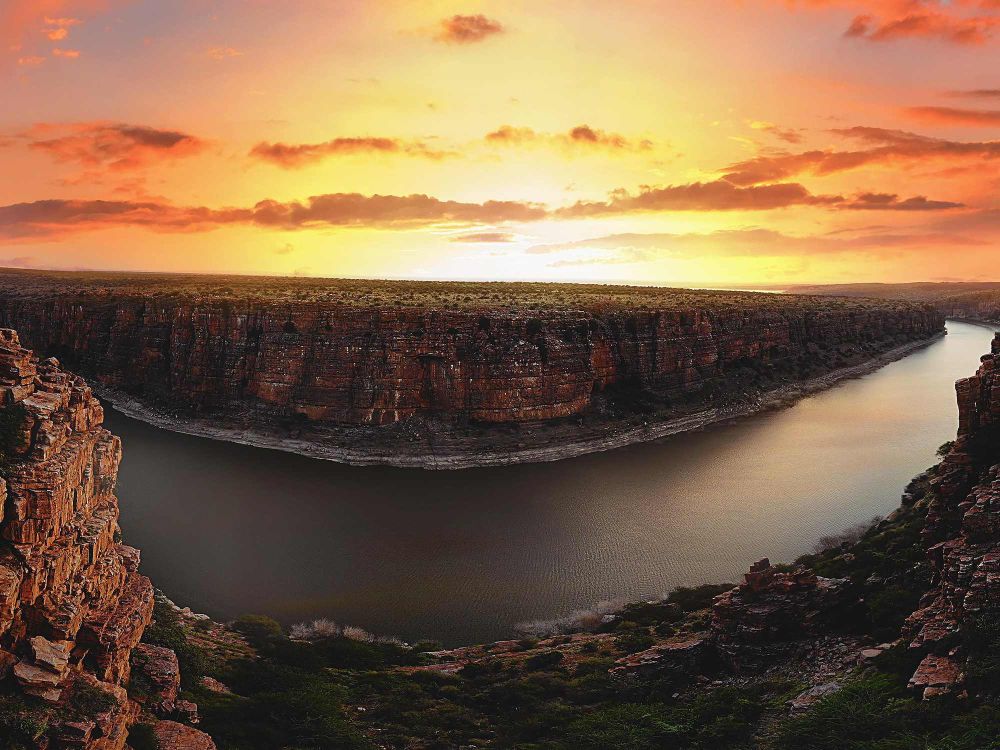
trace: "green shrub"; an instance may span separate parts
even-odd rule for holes
[[[36,747],[35,740],[39,739],[49,728],[49,713],[38,701],[16,694],[0,694],[0,739],[6,744],[0,745],[5,750],[32,750]]]
[[[259,648],[266,646],[274,641],[284,639],[285,635],[280,623],[268,616],[251,614],[241,616],[231,623],[232,629],[242,634],[252,646]]]
[[[654,638],[644,631],[629,631],[621,634],[614,639],[615,646],[620,650],[626,653],[636,653],[651,648],[656,642]]]
[[[546,651],[534,655],[525,660],[524,665],[525,669],[532,670],[545,670],[552,669],[560,665],[564,658],[563,654],[558,651]]]
[[[679,587],[673,590],[667,597],[667,602],[678,605],[684,612],[690,612],[711,607],[714,598],[718,595],[733,588],[733,584],[727,583],[707,584],[692,587]]]
[[[127,740],[128,746],[135,750],[159,750],[160,746],[158,738],[152,726],[146,723],[139,723],[132,726],[129,731]]]

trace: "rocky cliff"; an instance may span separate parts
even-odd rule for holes
[[[595,436],[633,422],[663,421],[698,409],[728,403],[868,360],[909,342],[926,340],[944,327],[941,315],[921,305],[833,300],[775,295],[609,287],[327,281],[303,286],[292,280],[252,280],[172,277],[40,275],[0,273],[0,323],[16,328],[31,346],[56,356],[115,395],[131,397],[134,411],[193,419],[270,436],[357,447],[369,440],[384,447],[383,457],[446,450],[458,452],[549,443],[551,435],[534,436],[518,427],[572,420]]]
[[[38,360],[10,329],[0,329],[0,612],[0,707],[4,721],[2,732],[19,726],[21,736],[5,738],[11,742],[32,742],[27,747],[117,750],[125,746],[129,727],[144,710],[128,693],[133,654],[153,613],[153,588],[149,579],[138,572],[139,551],[121,543],[115,486],[121,454],[121,442],[102,427],[103,409],[83,379],[62,370],[56,359]]]

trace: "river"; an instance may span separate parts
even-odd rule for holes
[[[108,409],[106,425],[123,439],[124,453],[118,484],[125,541],[142,549],[142,569],[174,601],[218,618],[263,612],[288,624],[321,616],[412,641],[426,636],[450,645],[508,637],[517,622],[555,616],[605,600],[633,600],[660,595],[678,585],[734,580],[758,557],[785,562],[811,550],[818,538],[893,510],[908,479],[935,462],[935,448],[954,437],[957,421],[953,381],[973,373],[993,334],[988,328],[950,321],[946,338],[882,369],[803,400],[791,407],[655,442],[553,463],[442,472],[376,467],[356,467],[164,431]]]

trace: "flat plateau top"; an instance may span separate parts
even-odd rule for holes
[[[253,302],[283,304],[320,303],[350,307],[394,306],[466,310],[516,309],[531,310],[652,310],[675,311],[698,309],[732,310],[861,309],[912,309],[912,305],[896,301],[743,291],[705,290],[660,287],[528,282],[476,282],[379,280],[109,272],[83,272],[0,269],[0,296],[34,299],[116,299],[132,297],[218,302]]]

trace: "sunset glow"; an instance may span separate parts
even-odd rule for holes
[[[633,0],[614,2],[376,2],[316,0],[2,0],[0,15],[0,266],[407,278],[583,280],[686,285],[780,285],[786,283],[994,278],[1000,223],[1000,2],[993,0]]]

